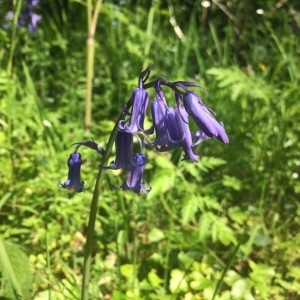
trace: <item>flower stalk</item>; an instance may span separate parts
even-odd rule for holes
[[[98,173],[91,203],[87,230],[86,241],[84,253],[83,275],[81,295],[81,300],[88,300],[88,296],[90,276],[93,246],[94,244],[94,232],[96,220],[98,209],[98,204],[99,200],[100,200],[104,177],[106,169],[100,168]],[[117,133],[117,123],[111,133],[105,152],[102,159],[101,165],[106,165],[108,162]]]

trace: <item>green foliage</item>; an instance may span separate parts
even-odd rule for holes
[[[5,296],[9,298],[24,299],[28,298],[32,283],[32,276],[28,257],[20,247],[15,244],[6,241],[0,240],[0,265],[1,283],[1,287]],[[26,274],[26,276],[23,275]]]
[[[90,290],[90,299],[250,299],[298,299],[300,294],[299,247],[300,243],[299,170],[299,95],[299,6],[296,1],[280,2],[280,7],[271,1],[232,1],[232,7],[226,7],[224,2],[214,1],[208,9],[201,6],[201,1],[111,1],[104,1],[99,17],[95,38],[95,71],[93,83],[92,127],[90,133],[84,130],[86,43],[86,1],[55,0],[42,2],[37,12],[43,16],[36,33],[31,33],[24,27],[0,31],[0,211],[1,259],[0,298],[17,299],[20,293],[24,299],[80,299],[83,253],[92,191],[100,162],[98,155],[83,149],[82,178],[90,189],[79,194],[57,188],[56,182],[67,177],[67,161],[72,143],[92,138],[104,147],[121,110],[137,83],[137,76],[144,67],[154,63],[153,76],[165,76],[171,80],[194,80],[202,87],[197,91],[223,122],[231,141],[226,147],[216,140],[207,140],[195,149],[201,155],[199,164],[181,162],[182,153],[176,150],[171,153],[147,152],[146,182],[153,189],[147,196],[114,190],[111,185],[120,185],[124,174],[117,171],[107,172],[97,215]],[[0,0],[2,21],[9,9],[19,10],[24,1],[13,1],[17,6]],[[262,7],[266,13],[258,15],[255,11]]]

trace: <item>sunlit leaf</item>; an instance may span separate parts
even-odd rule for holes
[[[3,294],[8,297],[14,297],[14,296],[18,299],[27,298],[32,287],[32,275],[28,258],[23,249],[19,246],[11,242],[7,241],[0,240],[0,270],[2,274],[2,287],[4,291]]]

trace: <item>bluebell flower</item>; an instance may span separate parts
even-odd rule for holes
[[[139,77],[138,86],[133,92],[130,99],[123,110],[121,117],[117,123],[115,128],[116,132],[115,145],[116,153],[115,160],[111,162],[108,166],[101,166],[101,168],[108,169],[121,169],[126,171],[127,177],[123,184],[117,188],[125,190],[130,190],[136,193],[148,193],[151,189],[147,189],[143,178],[146,162],[146,155],[142,154],[143,147],[150,148],[154,148],[160,152],[181,148],[184,153],[184,160],[189,160],[198,162],[200,156],[194,152],[195,147],[203,141],[210,138],[216,138],[227,144],[229,140],[222,123],[217,121],[212,111],[205,105],[197,94],[189,90],[190,87],[197,87],[195,83],[187,81],[170,82],[163,78],[159,78],[149,83],[146,83],[150,73],[151,67],[143,71]],[[72,145],[77,145],[76,150],[70,156],[68,163],[69,170],[68,179],[62,184],[58,182],[58,186],[64,188],[72,188],[79,193],[84,189],[84,182],[80,180],[80,168],[82,163],[80,153],[78,153],[79,147],[85,146],[96,151],[101,155],[105,155],[105,150],[93,141],[83,141]],[[156,93],[156,97],[151,103],[151,112],[153,125],[148,129],[144,129],[144,125],[149,99],[146,89],[154,88]],[[163,86],[170,88],[175,95],[177,107],[168,106],[162,87]],[[142,144],[139,134],[147,135],[155,133],[155,137],[153,141],[149,141],[147,136]],[[140,152],[134,153],[133,137],[137,138],[140,144]],[[191,130],[189,122],[192,118],[198,127],[195,132]],[[38,0],[32,1],[30,2],[37,4]]]
[[[146,133],[146,134],[153,133],[153,129],[145,130],[144,127],[144,121],[149,100],[147,91],[143,87],[145,82],[148,78],[152,67],[147,67],[140,75],[138,81],[138,87],[133,92],[131,96],[130,101],[125,107],[125,114],[130,116],[129,120],[120,120],[118,124],[118,130],[121,131],[131,133],[136,133],[139,131]],[[131,109],[128,112],[128,106]]]
[[[156,99],[152,102],[151,107],[152,116],[153,122],[153,126],[155,130],[155,134],[156,136],[154,142],[151,143],[145,140],[145,144],[146,148],[155,148],[156,150],[161,152],[166,151],[173,149],[181,142],[182,138],[181,136],[177,134],[177,131],[175,127],[173,127],[177,125],[172,121],[173,107],[167,107],[160,97],[156,97]]]
[[[34,9],[37,5],[38,7],[39,1],[37,0],[28,0],[26,4],[22,11],[21,11],[18,22],[18,26],[27,26],[28,30],[31,32],[35,32],[37,28],[38,23],[41,19],[42,17],[34,12]]]
[[[84,183],[80,178],[80,171],[82,162],[81,158],[81,154],[77,152],[73,152],[70,156],[67,163],[69,170],[68,174],[68,178],[63,184],[59,181],[58,180],[57,186],[61,188],[67,189],[71,189],[72,188],[77,192],[82,192],[84,189]]]
[[[184,160],[191,160],[196,162],[200,159],[198,155],[194,153],[193,147],[195,146],[195,143],[193,143],[193,135],[190,130],[188,120],[188,115],[184,108],[182,106],[178,106],[178,108],[173,112],[175,112],[175,116],[176,126],[178,132],[181,136],[182,138],[182,142],[181,140],[180,145],[184,151]],[[201,137],[199,137],[195,135],[197,138],[197,142],[199,142],[200,138]],[[203,135],[201,138],[203,138],[204,139]]]
[[[120,188],[124,190],[130,190],[136,193],[147,193],[152,189],[146,189],[145,186],[145,182],[142,177],[144,172],[146,162],[146,158],[145,154],[137,153],[133,155],[132,160],[135,166],[132,170],[128,172],[127,178],[125,182],[120,186],[117,188]]]
[[[185,108],[187,112],[193,119],[199,127],[200,129],[207,137],[216,138],[225,143],[229,143],[228,137],[222,124],[217,121],[209,109],[205,105],[197,94],[191,91],[188,91],[183,94],[182,100]]]
[[[129,171],[133,169],[135,165],[132,159],[133,157],[133,134],[126,132],[124,132],[118,131],[116,137],[115,144],[116,152],[116,156],[115,161],[111,162],[109,166],[108,167],[104,167],[102,168],[117,169],[123,169]]]
[[[155,100],[151,103],[151,109],[153,121],[153,125],[155,129],[155,134],[156,136],[154,142],[150,143],[145,139],[145,148],[154,148],[160,152],[168,151],[180,147],[182,147],[185,153],[184,160],[192,160],[197,162],[199,157],[194,153],[193,148],[192,134],[189,127],[188,120],[188,116],[184,108],[180,106],[176,109],[170,106],[166,106],[165,101],[162,101],[161,96],[157,96]]]
[[[130,103],[131,107],[131,112],[128,114],[130,115],[129,122],[125,120],[120,120],[118,126],[118,130],[121,131],[131,133],[136,133],[137,131],[148,132],[150,132],[144,129],[144,121],[148,104],[149,99],[147,91],[141,87],[139,87],[134,90],[132,94]]]

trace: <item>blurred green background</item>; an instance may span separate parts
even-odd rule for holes
[[[41,0],[33,10],[41,17],[34,32],[16,23],[29,1],[0,1],[0,258],[0,299],[15,299],[15,285],[19,286],[25,299],[80,299],[84,243],[91,199],[100,160],[96,153],[82,148],[82,177],[89,189],[79,194],[57,188],[56,181],[67,179],[67,158],[73,149],[69,148],[72,143],[92,139],[104,147],[116,120],[136,85],[139,74],[145,67],[155,64],[150,78],[165,77],[170,81],[187,80],[197,82],[202,88],[197,90],[205,103],[213,109],[224,124],[231,142],[226,146],[215,140],[208,140],[196,148],[201,160],[198,164],[181,161],[182,152],[162,153],[147,150],[148,162],[144,178],[152,189],[148,196],[113,190],[112,185],[121,185],[123,174],[117,171],[107,171],[96,223],[96,239],[90,286],[90,299],[181,299],[188,300],[239,299],[243,300],[300,299],[300,237],[299,233],[300,155],[299,59],[300,55],[300,1],[219,0],[103,1],[94,37],[95,53],[93,84],[92,116],[90,128],[85,127],[86,75],[89,1],[93,9],[97,1]],[[8,12],[14,12],[14,19],[9,18]]]

